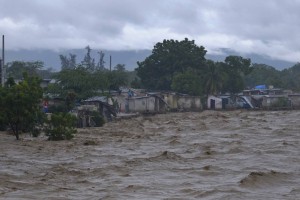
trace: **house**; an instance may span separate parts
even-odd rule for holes
[[[166,112],[167,106],[166,102],[161,98],[159,96],[153,95],[148,95],[150,96],[131,97],[126,99],[127,101],[125,107],[126,112],[130,112],[147,113],[162,113]]]
[[[207,108],[210,109],[223,109],[226,107],[222,104],[223,103],[221,102],[226,100],[222,100],[222,98],[211,95],[211,96],[208,97],[207,102]]]
[[[227,109],[246,108],[254,108],[253,104],[251,102],[251,97],[247,96],[237,95],[232,96],[226,95],[216,97],[212,95],[208,97],[207,102],[207,108],[210,109]]]
[[[177,109],[181,111],[198,111],[202,110],[201,98],[197,96],[181,95],[182,96],[178,96],[177,101]]]
[[[97,124],[96,123],[93,119],[92,114],[93,112],[97,112],[97,107],[94,105],[82,105],[78,107],[77,107],[76,111],[72,113],[77,117],[77,127],[80,128],[89,127],[93,127]]]
[[[162,93],[162,97],[167,104],[170,110],[177,111],[198,111],[203,109],[201,102],[201,97],[197,96],[192,96],[183,94],[175,93]]]
[[[291,102],[291,106],[294,108],[300,108],[300,94],[289,94],[288,97]]]
[[[291,106],[291,101],[287,96],[283,95],[265,95],[264,97],[263,95],[262,106],[262,107],[267,109],[274,108],[290,108]]]
[[[178,101],[178,95],[175,94],[177,93],[162,93],[162,95],[164,99],[164,100],[167,104],[169,109],[172,110],[177,110],[178,108],[177,99]]]
[[[103,115],[106,121],[110,121],[112,120],[112,116],[116,117],[117,116],[117,112],[114,106],[107,103],[108,101],[107,97],[103,96],[96,96],[82,101],[82,105],[92,105],[96,106],[98,112]]]

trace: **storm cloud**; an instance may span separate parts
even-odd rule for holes
[[[300,0],[281,1],[277,0],[221,0],[217,1],[207,0],[8,0],[0,0],[0,34],[6,35],[6,49],[49,49],[53,50],[83,48],[88,45],[95,49],[122,50],[152,49],[155,44],[165,39],[174,39],[181,40],[186,37],[205,47],[211,54],[218,54],[223,47],[242,53],[254,53],[292,62],[300,62],[300,42],[299,38],[300,28]]]

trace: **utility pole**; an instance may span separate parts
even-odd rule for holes
[[[111,71],[111,65],[112,61],[111,54],[110,56],[110,73]]]
[[[5,58],[4,51],[4,34],[2,37],[2,61],[0,58],[0,67],[1,81],[1,85],[4,86],[5,82],[5,63],[4,56]]]
[[[3,77],[2,79],[2,71],[3,73],[2,64],[2,60],[0,56],[0,83],[3,87],[2,81]]]

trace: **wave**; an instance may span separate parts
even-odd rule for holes
[[[287,174],[270,170],[272,171],[264,172],[253,172],[249,173],[246,177],[240,180],[240,186],[247,187],[261,187],[273,185],[281,183],[286,177]]]

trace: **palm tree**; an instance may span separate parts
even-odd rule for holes
[[[212,94],[210,95],[215,95],[219,93],[221,90],[225,81],[226,81],[227,77],[227,75],[223,69],[223,67],[222,63],[218,62],[216,62],[216,63],[210,60],[207,60],[206,65],[207,63],[206,68],[207,66],[205,77],[205,87],[207,95]]]

